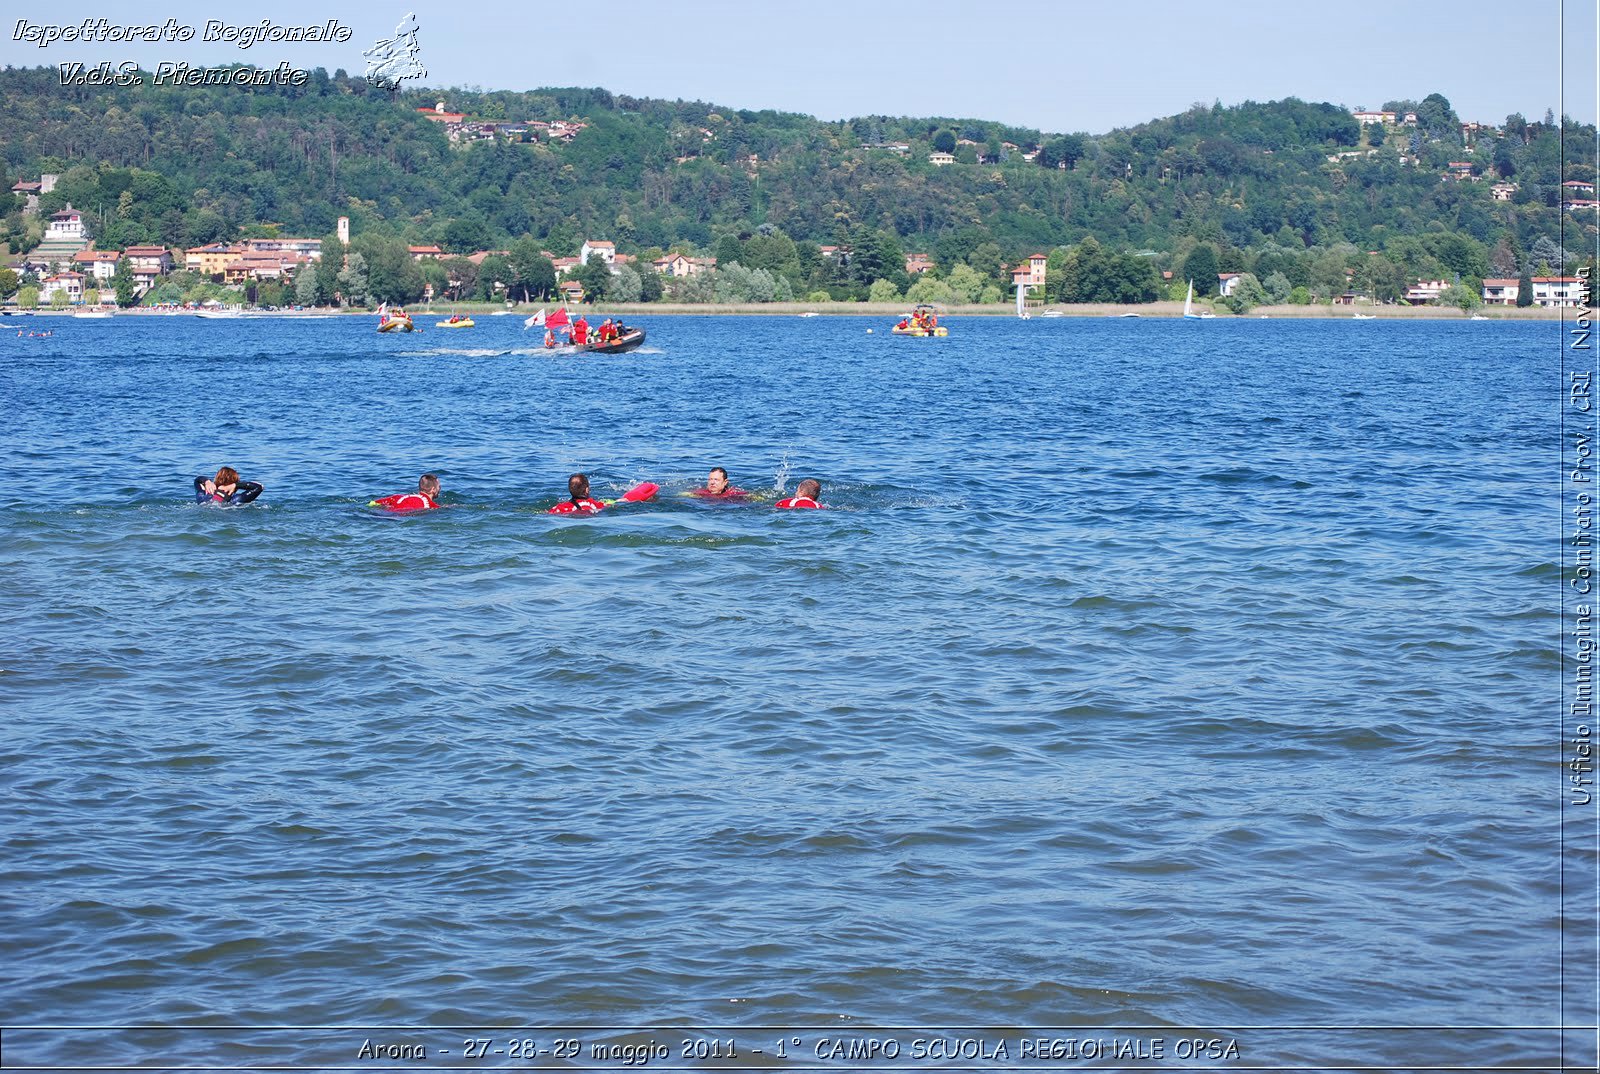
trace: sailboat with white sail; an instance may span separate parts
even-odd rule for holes
[[[1186,319],[1212,319],[1216,316],[1208,311],[1197,314],[1193,312],[1193,283],[1190,279],[1182,316]]]

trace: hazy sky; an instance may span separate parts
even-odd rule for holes
[[[614,0],[439,3],[434,0],[284,0],[260,7],[190,0],[147,5],[27,5],[25,19],[35,24],[104,17],[110,22],[160,23],[169,17],[200,30],[209,18],[239,24],[270,15],[279,24],[319,23],[335,17],[354,31],[348,44],[259,44],[244,50],[222,43],[54,44],[44,49],[15,39],[18,15],[5,16],[0,63],[23,66],[79,61],[279,64],[365,72],[363,52],[412,10],[429,78],[409,85],[528,89],[552,85],[596,85],[635,96],[700,99],[731,107],[798,111],[828,120],[871,114],[980,118],[1052,131],[1100,132],[1184,111],[1190,104],[1297,97],[1357,107],[1443,92],[1463,118],[1497,123],[1513,111],[1537,119],[1549,108],[1587,122],[1596,121],[1597,0],[1432,0],[1344,6],[1295,4],[1282,0],[1122,3],[1034,0],[1027,4],[889,0]]]

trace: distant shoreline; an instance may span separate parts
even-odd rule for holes
[[[1415,306],[1331,306],[1319,305],[1263,305],[1239,316],[1221,308],[1215,311],[1216,320],[1287,319],[1356,319],[1356,314],[1377,319],[1424,319],[1469,320],[1473,315],[1492,320],[1558,320],[1577,311],[1567,308],[1484,306],[1466,313],[1455,307]],[[896,318],[908,312],[908,303],[789,303],[707,304],[652,303],[648,304],[597,304],[591,307],[568,307],[573,314],[580,312],[591,320],[607,317],[642,318],[653,316],[752,316],[797,317],[808,312],[823,316],[860,316]],[[1061,304],[1029,309],[1030,319],[1039,319],[1046,310],[1059,311],[1063,317],[1121,317],[1131,313],[1141,318],[1181,318],[1183,303],[1170,301],[1145,304]],[[412,307],[410,313],[419,321],[458,313],[478,316],[503,316],[525,319],[544,307],[548,312],[559,307],[555,304],[526,304],[512,311],[488,304],[463,303],[426,308]],[[304,310],[241,310],[244,317],[375,317],[375,311],[319,308]],[[945,306],[944,317],[1016,317],[1014,304],[1003,303]],[[116,316],[161,317],[194,316],[198,311],[161,311],[137,308],[116,311]],[[9,316],[72,317],[77,310],[44,308],[31,311],[11,311]]]

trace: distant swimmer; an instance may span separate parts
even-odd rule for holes
[[[436,501],[440,492],[440,480],[435,474],[428,473],[419,477],[417,493],[398,494],[375,500],[369,502],[368,506],[380,507],[393,512],[408,512],[437,509],[444,506]]]
[[[747,491],[730,485],[727,471],[723,468],[717,467],[711,470],[704,487],[691,491],[688,495],[705,499],[743,499],[751,494]]]
[[[594,514],[603,510],[607,504],[590,496],[589,480],[584,473],[574,473],[569,478],[569,501],[558,504],[551,508],[548,513],[557,514]]]
[[[819,499],[821,490],[819,481],[808,478],[802,480],[796,485],[796,496],[778,501],[774,506],[780,509],[817,509],[822,508]]]
[[[243,505],[253,502],[264,490],[259,483],[241,480],[236,470],[224,465],[217,472],[214,478],[196,477],[194,481],[195,498],[197,503],[215,503],[231,505]]]

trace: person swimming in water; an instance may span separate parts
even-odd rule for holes
[[[590,496],[589,480],[584,473],[574,473],[569,478],[569,491],[570,499],[551,508],[547,513],[558,514],[594,514],[604,510],[607,504]]]
[[[429,473],[419,477],[417,493],[398,494],[371,501],[368,506],[380,507],[393,512],[405,512],[438,509],[444,506],[436,501],[440,492],[440,481],[436,475]]]
[[[774,506],[780,509],[818,509],[822,507],[819,501],[820,493],[820,484],[816,479],[806,478],[797,483],[795,496],[778,501]]]
[[[199,476],[194,479],[195,500],[199,503],[214,503],[230,505],[243,505],[253,502],[265,489],[258,483],[241,480],[236,470],[224,465],[217,472],[214,478]]]
[[[715,467],[709,473],[705,487],[691,491],[688,495],[704,499],[742,499],[751,495],[747,491],[730,485],[727,471],[721,467]]]

